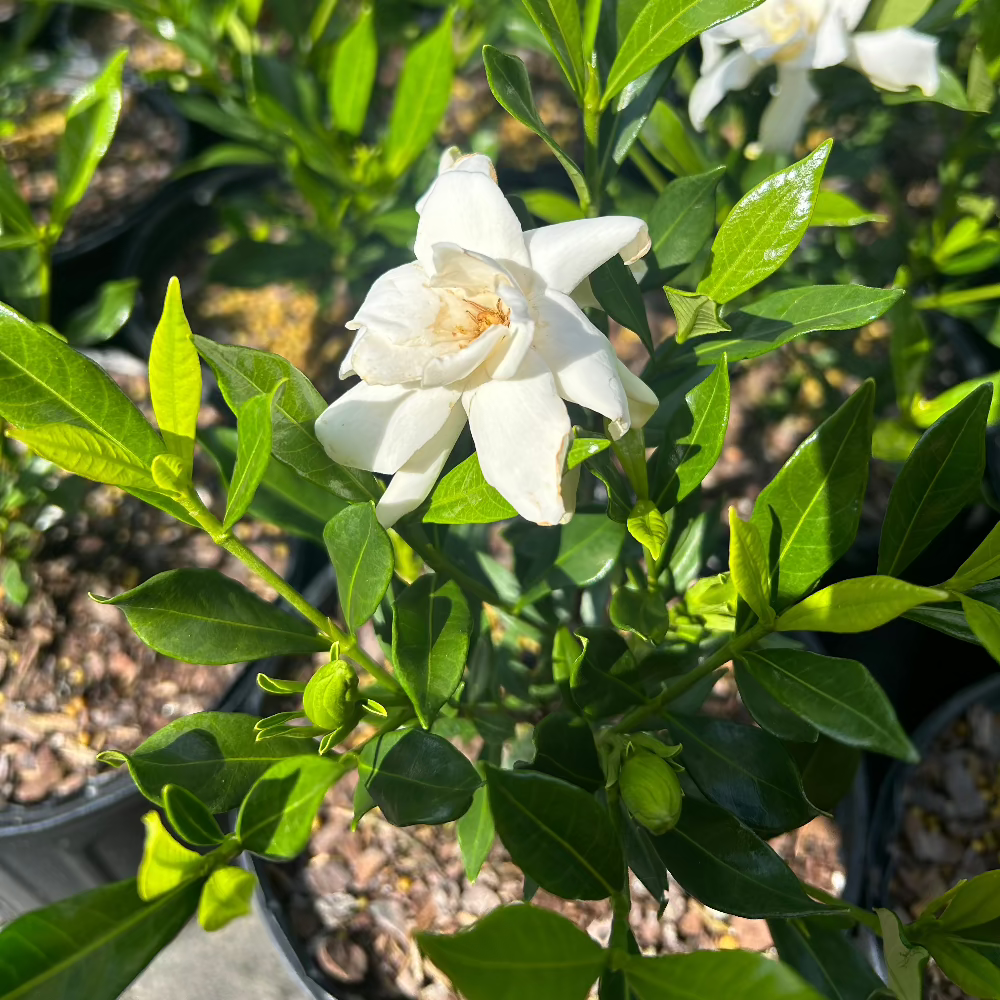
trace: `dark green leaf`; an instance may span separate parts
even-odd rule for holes
[[[738,660],[735,665],[735,674],[741,698],[746,708],[762,729],[783,740],[811,743],[816,741],[818,732],[814,727],[786,708],[770,694],[750,672],[742,661]]]
[[[590,274],[591,288],[602,309],[617,322],[637,335],[650,355],[655,351],[642,295],[631,272],[619,255],[615,254]]]
[[[215,818],[198,797],[180,785],[169,784],[164,787],[161,794],[164,809],[170,823],[177,835],[188,843],[198,846],[213,846],[222,842],[224,835]]]
[[[628,867],[657,902],[661,909],[665,907],[669,890],[669,882],[665,865],[656,850],[649,833],[635,822],[622,804],[622,819],[624,830],[624,845]]]
[[[905,734],[886,695],[865,667],[856,661],[825,656],[803,650],[772,648],[743,653],[741,657],[750,673],[775,699],[823,733],[845,744],[912,761],[917,760],[917,753]]]
[[[685,798],[679,822],[673,830],[654,839],[657,850],[672,876],[684,890],[708,906],[748,918],[805,916],[829,911],[806,895],[795,875],[769,846],[734,816],[718,806],[689,796]]]
[[[80,996],[84,984],[87,998],[110,1000],[120,995],[132,981],[179,932],[196,910],[202,884],[194,881],[148,903],[140,900],[134,879],[97,888],[27,914],[9,924],[0,935],[0,989],[5,1000],[52,1000]]]
[[[377,519],[374,502],[349,505],[333,517],[324,530],[324,541],[335,570],[339,597],[345,620],[352,634],[371,618],[384,596],[392,578],[394,563],[393,547],[388,535]]]
[[[836,741],[821,733],[814,745],[797,748],[805,793],[810,802],[819,810],[831,813],[852,788],[863,755],[859,749]]]
[[[774,479],[758,496],[752,518],[768,554],[772,584],[772,606],[779,612],[813,588],[826,571],[849,549],[857,531],[868,475],[873,419],[875,384],[868,380],[799,446]]]
[[[456,833],[464,864],[466,876],[471,883],[475,881],[493,846],[496,836],[487,790],[484,784],[474,792],[471,808],[457,821]]]
[[[606,955],[601,947],[564,917],[545,909],[517,903],[498,909],[469,928],[454,935],[417,934],[420,950],[450,977],[456,988],[469,1000],[499,1000],[516,997],[526,1000],[585,1000],[592,985],[605,965]]]
[[[524,0],[525,7],[544,37],[548,45],[564,72],[572,90],[582,98],[585,88],[585,70],[583,44],[580,11],[577,0]]]
[[[652,637],[665,634],[669,623],[669,614],[662,594],[644,589],[634,589],[627,587],[620,587],[613,595],[609,611],[610,619],[616,628],[632,632],[648,642]]]
[[[674,288],[665,284],[664,290],[677,324],[676,343],[681,344],[692,338],[699,338],[722,332],[731,332],[731,327],[721,316],[720,304],[706,295]]]
[[[726,168],[719,166],[708,172],[675,179],[659,195],[648,215],[649,229],[652,244],[651,251],[660,270],[676,269],[692,262],[714,230],[716,211],[716,189]]]
[[[393,660],[397,678],[413,704],[422,725],[428,729],[438,713],[454,692],[462,678],[470,641],[471,617],[468,605],[458,585],[453,580],[442,583],[433,574],[420,577],[397,597],[393,614],[392,637]]]
[[[978,492],[985,464],[985,429],[992,399],[992,386],[985,385],[977,389],[935,423],[920,439],[899,474],[890,494],[879,549],[878,572],[893,575],[901,573]]]
[[[92,346],[108,340],[123,327],[131,315],[139,283],[137,278],[110,281],[102,285],[94,299],[73,313],[62,327],[62,333],[71,344],[82,347]]]
[[[561,779],[592,793],[605,786],[605,778],[598,755],[591,727],[585,720],[567,713],[555,713],[543,719],[535,728],[533,736],[536,752],[531,765],[532,769]]]
[[[207,712],[183,717],[172,722],[151,736],[132,752],[105,751],[99,758],[104,762],[117,766],[126,762],[139,791],[154,803],[161,804],[162,789],[169,784],[178,785],[195,795],[211,813],[218,814],[237,807],[257,779],[276,761],[302,754],[302,744],[296,740],[279,737],[260,743],[256,742],[256,717],[239,713]]]
[[[586,628],[578,631],[577,638],[581,640],[583,648],[572,668],[570,683],[574,702],[591,718],[603,718],[620,712],[646,700],[640,688],[634,656],[618,633],[609,628]]]
[[[329,648],[329,641],[318,635],[314,626],[297,616],[285,612],[260,598],[241,584],[217,571],[205,569],[176,569],[159,574],[135,588],[112,598],[93,597],[99,602],[121,608],[136,634],[148,645],[167,656],[190,663],[213,665],[236,663],[282,654],[317,652]]]
[[[379,806],[388,821],[398,827],[420,824],[439,824],[460,818],[471,805],[474,792],[483,782],[470,761],[444,738],[419,729],[411,729],[388,733],[367,744],[361,754],[359,768],[360,781],[375,804]]]
[[[487,765],[490,802],[498,834],[516,864],[543,888],[561,897],[571,899],[602,899],[619,890],[623,884],[625,869],[621,848],[607,812],[592,795],[565,781],[533,771],[505,771]]]
[[[430,498],[430,506],[423,518],[424,522],[450,524],[488,523],[517,517],[516,511],[484,478],[479,462],[478,455],[474,453],[444,476],[436,486]]]

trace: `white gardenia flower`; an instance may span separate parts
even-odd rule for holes
[[[459,159],[451,155],[419,206],[421,213],[414,248],[416,259],[377,278],[354,319],[346,325],[358,333],[340,369],[341,378],[357,374],[362,380],[331,405],[315,423],[316,436],[332,459],[344,465],[394,476],[376,510],[385,527],[419,505],[429,493],[467,420],[470,425],[484,476],[523,517],[540,524],[565,523],[573,513],[579,468],[564,476],[564,461],[572,436],[565,399],[607,416],[613,437],[645,423],[658,407],[656,395],[618,360],[607,337],[594,327],[570,296],[595,268],[619,252],[628,264],[645,253],[651,244],[643,221],[625,216],[585,219],[523,232],[515,213],[498,188],[489,158],[478,155]]]
[[[700,77],[690,95],[689,114],[695,129],[702,130],[707,117],[729,91],[745,88],[759,71],[769,64],[777,65],[778,77],[774,95],[761,120],[759,146],[768,151],[788,152],[799,137],[807,115],[819,98],[809,79],[809,71],[845,63],[863,72],[876,86],[889,91],[903,91],[914,85],[929,97],[936,93],[939,85],[936,38],[903,27],[871,32],[855,32],[870,0],[765,0],[758,7],[706,31],[701,37],[703,58]],[[738,43],[736,50],[724,51],[729,43]]]

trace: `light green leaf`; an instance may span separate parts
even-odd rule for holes
[[[393,547],[388,535],[377,519],[373,502],[349,506],[336,515],[327,525],[324,531],[324,541],[335,570],[340,601],[348,627],[353,633],[372,617],[386,592],[392,577],[394,562]]]
[[[538,135],[552,151],[568,174],[581,205],[590,203],[590,196],[582,171],[556,141],[542,121],[537,109],[532,93],[530,80],[524,63],[516,56],[505,53],[489,45],[483,47],[483,58],[489,85],[494,97],[507,112]]]
[[[524,202],[529,212],[547,224],[556,224],[564,222],[579,220],[585,217],[578,203],[560,192],[546,189],[535,189],[518,193]]]
[[[906,940],[901,922],[892,911],[882,908],[876,908],[882,932],[883,948],[889,975],[889,985],[898,1000],[923,1000],[924,971],[929,958],[927,950],[922,947],[914,947]]]
[[[584,1000],[606,963],[606,953],[599,945],[564,917],[545,909],[524,904],[514,904],[499,908],[466,930],[453,935],[417,934],[416,939],[422,952],[451,979],[456,989],[469,1000],[496,1000],[518,997],[524,1000]]]
[[[931,925],[928,932],[921,933],[919,940],[921,945],[926,947],[942,972],[967,996],[993,998],[1000,996],[1000,945],[988,931],[981,938],[975,930],[944,932]]]
[[[227,866],[215,870],[210,876],[203,887],[198,909],[198,920],[204,930],[210,932],[222,929],[234,919],[251,914],[252,908],[252,900],[257,881],[254,873],[232,866]]]
[[[1000,869],[978,875],[965,882],[951,899],[945,912],[938,918],[937,923],[940,927],[953,931],[982,925],[1000,918]]]
[[[911,762],[918,760],[918,754],[902,729],[888,698],[865,667],[856,661],[825,656],[803,650],[775,648],[760,648],[740,655],[749,672],[776,700],[830,738],[847,745],[882,753]]]
[[[828,189],[821,189],[816,197],[813,213],[809,223],[810,227],[851,227],[870,222],[887,222],[887,217],[881,214],[867,211],[846,194]]]
[[[224,838],[221,828],[213,815],[193,793],[178,785],[166,785],[161,792],[164,810],[170,823],[177,835],[190,844],[208,847],[220,844]]]
[[[574,93],[582,99],[585,89],[585,69],[580,10],[576,0],[524,0],[524,6],[541,32],[554,56],[559,63]]]
[[[121,112],[123,96],[122,77],[127,51],[120,50],[98,77],[75,94],[66,114],[66,127],[60,141],[56,169],[58,188],[52,204],[48,229],[52,240],[58,238],[73,210],[85,194],[98,165],[110,146]]]
[[[29,913],[8,924],[0,934],[0,994],[7,1000],[53,1000],[80,996],[81,984],[85,984],[88,998],[117,998],[143,969],[176,936],[196,910],[201,885],[194,881],[147,903],[139,898],[135,879],[100,887]]]
[[[187,882],[200,877],[207,869],[206,858],[178,843],[164,827],[157,812],[151,810],[142,817],[146,829],[143,855],[137,877],[137,890],[140,898],[148,902],[173,890]]]
[[[990,375],[964,381],[953,386],[941,393],[933,399],[926,399],[917,392],[911,400],[908,408],[910,417],[916,426],[925,429],[929,427],[980,386],[991,385],[994,390],[994,398],[990,408],[988,423],[993,426],[1000,418],[1000,373],[995,373]]]
[[[731,326],[721,318],[719,303],[705,295],[664,286],[664,290],[677,323],[676,343],[681,344],[690,338],[731,331]]]
[[[334,52],[329,81],[329,100],[334,126],[352,136],[359,136],[363,130],[376,75],[378,54],[374,23],[374,4],[366,4],[352,27],[343,35]]]
[[[678,178],[670,182],[657,199],[648,215],[649,230],[652,244],[651,251],[660,270],[677,269],[692,262],[714,230],[716,211],[716,189],[726,168],[719,166],[707,172]]]
[[[768,559],[759,533],[753,523],[744,521],[738,516],[735,506],[729,509],[730,539],[730,573],[738,593],[762,622],[771,623],[774,619],[774,613],[770,605],[771,586]]]
[[[406,57],[397,87],[385,145],[386,168],[391,176],[398,177],[427,148],[443,118],[449,102],[454,66],[452,35],[453,11],[447,10],[436,28],[413,46]]]
[[[255,495],[267,471],[271,458],[272,432],[272,413],[275,399],[285,383],[277,383],[269,393],[251,397],[243,405],[238,414],[238,438],[236,458],[228,491],[226,509],[223,521],[223,530],[228,530],[240,520],[252,504]]]
[[[696,290],[719,302],[728,302],[762,281],[781,266],[801,240],[807,229],[832,142],[828,139],[804,159],[762,181],[739,201],[722,224],[713,244],[711,268]]]
[[[424,522],[450,524],[487,523],[517,517],[516,510],[484,479],[477,454],[474,454],[453,469],[442,478],[431,495],[429,509],[423,518]]]
[[[609,610],[609,615],[612,623],[616,628],[634,633],[644,640],[655,642],[658,636],[665,635],[669,625],[669,613],[662,594],[650,592],[647,588],[635,589],[628,587],[620,587],[613,594]]]
[[[137,635],[149,646],[167,656],[190,663],[213,665],[236,663],[277,655],[323,651],[329,647],[329,641],[318,635],[311,624],[265,601],[236,581],[215,570],[201,569],[178,569],[161,573],[133,589],[111,598],[93,597],[100,603],[120,607]]]
[[[985,603],[971,598],[963,594],[961,598],[962,608],[969,626],[975,635],[994,659],[1000,662],[1000,611]]]
[[[918,586],[886,576],[870,576],[837,582],[813,594],[790,608],[778,617],[774,627],[779,631],[820,631],[844,633],[861,632],[876,628],[900,616],[905,612],[922,604],[950,600],[949,591]]]
[[[880,31],[900,27],[909,27],[916,23],[932,6],[934,0],[874,0],[868,7],[861,29],[868,31]]]
[[[856,534],[867,481],[871,444],[875,383],[867,380],[838,410],[806,438],[768,486],[758,495],[752,518],[768,554],[772,584],[771,605],[779,612],[813,588],[822,575],[850,548]]]
[[[591,289],[603,310],[619,324],[637,335],[650,355],[654,354],[654,347],[643,298],[635,279],[619,254],[615,254],[590,274]]]
[[[725,355],[709,376],[685,396],[685,406],[680,408],[668,424],[656,456],[651,479],[651,497],[659,509],[665,511],[677,505],[699,485],[714,466],[722,450],[729,418],[730,392],[727,364]]]
[[[192,339],[192,333],[183,309],[179,282],[175,276],[169,282],[161,318],[155,331],[150,352],[149,367],[150,394],[153,408],[167,451],[181,458],[185,478],[190,479],[197,422],[202,396],[202,381],[200,360]]]
[[[573,469],[587,459],[607,449],[612,444],[608,438],[582,437],[577,437],[573,441],[567,454],[566,463],[567,469]]]
[[[394,608],[392,631],[393,660],[397,678],[413,704],[421,724],[428,730],[441,709],[454,692],[462,678],[469,646],[471,623],[470,608],[455,581],[440,582],[434,574],[420,577],[397,597]]]
[[[627,522],[628,531],[639,543],[649,550],[654,560],[658,560],[667,539],[668,531],[664,517],[652,502],[647,499],[636,503]],[[651,571],[653,567],[647,567]]]
[[[496,834],[486,786],[482,785],[474,792],[472,806],[457,822],[456,833],[464,864],[466,876],[471,883],[475,881],[495,842]]]
[[[31,246],[39,241],[39,236],[29,207],[25,201],[5,162],[0,159],[0,230],[6,239],[18,238],[18,242],[23,241],[23,246]]]
[[[62,327],[62,331],[68,342],[76,346],[85,347],[102,343],[116,334],[127,322],[132,312],[139,283],[138,279],[130,278],[104,283],[93,300],[73,313]]]
[[[758,5],[757,0],[650,0],[641,9],[621,45],[610,70],[601,106],[605,107],[628,84],[637,79],[691,39],[714,25],[738,15]]]
[[[889,575],[899,575],[978,492],[985,463],[985,430],[993,393],[992,386],[982,386],[937,421],[920,439],[900,473],[890,493],[879,549],[878,572]]]

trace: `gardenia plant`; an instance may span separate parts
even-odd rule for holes
[[[894,92],[917,86],[928,97],[936,93],[939,83],[936,39],[905,26],[879,31],[856,31],[868,6],[868,0],[766,0],[746,13],[708,30],[701,37],[702,56],[701,74],[689,96],[689,117],[697,130],[704,130],[706,119],[729,91],[744,89],[761,70],[770,65],[777,66],[777,83],[760,123],[759,147],[770,152],[789,152],[802,133],[807,116],[820,97],[810,81],[810,71],[846,63],[864,73],[877,87]]]
[[[596,983],[600,1000],[819,1000],[837,998],[920,1000],[928,958],[970,996],[1000,997],[999,874],[985,873],[930,901],[914,923],[837,898],[797,876],[768,842],[834,809],[865,751],[913,763],[918,756],[881,687],[862,663],[815,652],[800,635],[869,631],[905,614],[981,645],[1000,661],[1000,612],[993,602],[1000,565],[999,527],[945,579],[926,586],[907,579],[915,560],[981,490],[993,384],[972,386],[926,429],[899,470],[885,509],[876,575],[821,584],[855,541],[867,488],[875,414],[875,382],[864,381],[802,441],[742,519],[731,505],[724,523],[700,490],[722,453],[730,414],[730,369],[813,333],[857,330],[887,314],[903,290],[854,284],[769,283],[809,232],[832,143],[825,142],[719,210],[720,168],[665,184],[643,220],[601,215],[617,172],[669,76],[669,56],[699,33],[755,7],[752,0],[697,0],[679,16],[672,0],[639,3],[632,26],[601,17],[599,4],[526,2],[582,113],[583,165],[558,144],[540,119],[522,60],[486,45],[483,56],[493,95],[557,155],[578,194],[572,220],[538,229],[523,225],[485,158],[448,155],[421,208],[413,262],[376,277],[353,325],[358,332],[342,373],[362,380],[331,406],[285,358],[200,337],[188,327],[178,282],[171,281],[148,361],[155,427],[91,359],[10,307],[0,306],[0,414],[22,446],[71,472],[125,490],[204,532],[281,596],[277,605],[211,568],[172,569],[101,601],[122,612],[140,639],[167,657],[207,665],[269,661],[258,686],[293,703],[270,715],[210,712],[175,719],[129,754],[108,748],[99,760],[126,769],[151,806],[138,876],[23,915],[0,933],[0,995],[8,1000],[113,1000],[193,916],[210,932],[249,912],[257,878],[238,856],[288,863],[304,852],[328,789],[356,770],[355,823],[375,808],[396,826],[453,824],[468,880],[474,881],[497,839],[524,875],[524,902],[499,907],[455,935],[416,934],[416,945],[468,1000],[586,1000]],[[636,879],[665,908],[671,884],[719,912],[767,920],[780,960],[743,950],[641,955],[629,925]],[[241,543],[237,526],[251,508],[280,518],[307,502],[333,511],[322,531],[303,531],[328,551],[340,607],[317,607]],[[226,505],[209,510],[193,477],[202,393],[202,363],[208,365],[235,418],[235,455],[220,458]],[[630,267],[650,246],[679,332],[657,347]],[[561,899],[605,901],[612,928],[605,946],[531,896],[538,887]],[[650,355],[641,379],[627,373],[599,329],[611,318],[634,330]],[[753,724],[713,717],[702,704],[728,669]],[[859,925],[881,940],[890,976],[887,988],[847,936]],[[467,420],[477,451],[448,457]],[[358,638],[369,622],[381,646],[374,659]],[[307,679],[296,672],[319,653],[320,665]],[[474,762],[451,741],[479,748]],[[600,304],[583,314],[572,296]]]

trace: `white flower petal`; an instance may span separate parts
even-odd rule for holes
[[[571,436],[570,424],[565,405],[559,397],[551,374],[535,351],[529,351],[516,377],[505,380],[491,380],[464,394],[463,398],[484,478],[502,494],[521,516],[538,524],[559,524],[569,511],[562,493],[564,460]]]
[[[454,243],[437,243],[432,248],[432,268],[430,272],[429,284],[433,287],[459,289],[471,295],[477,295],[487,291],[498,292],[502,286],[516,285],[515,279],[505,267],[486,255],[468,250]]]
[[[564,294],[550,290],[535,303],[539,319],[535,336],[535,347],[554,377],[557,390],[562,398],[597,412],[609,419],[613,437],[618,438],[629,429],[628,397],[618,374],[616,356],[608,338],[593,326],[574,301]]]
[[[832,4],[826,10],[818,25],[814,42],[811,61],[812,68],[825,68],[843,63],[849,57],[851,50],[850,38],[842,13]]]
[[[520,290],[513,286],[501,289],[501,299],[509,314],[506,340],[497,351],[490,369],[490,376],[495,379],[507,379],[513,377],[518,371],[528,350],[533,344],[536,325],[532,309]]]
[[[413,510],[421,504],[433,487],[452,449],[467,421],[467,417],[463,407],[456,405],[438,432],[425,444],[396,472],[376,507],[376,516],[383,527],[391,527],[399,518]]]
[[[626,264],[630,264],[645,254],[651,246],[647,226],[641,219],[624,216],[612,216],[571,221],[528,231],[524,234],[532,268],[545,282],[547,286],[568,295],[589,276],[592,271],[617,254],[621,255]]]
[[[706,73],[697,80],[690,94],[688,113],[693,127],[699,131],[703,130],[708,115],[722,100],[727,92],[744,88],[748,85],[760,67],[757,61],[741,49],[737,49],[719,61]]]
[[[856,33],[853,37],[853,62],[877,86],[890,91],[901,91],[916,85],[927,97],[937,93],[940,81],[937,53],[937,39],[905,27],[881,31]]]
[[[433,357],[428,360],[424,366],[420,378],[422,386],[426,388],[451,384],[466,378],[487,359],[510,334],[510,330],[504,326],[493,326],[484,331],[479,337],[458,351]]]
[[[483,174],[489,177],[496,183],[497,179],[496,173],[491,160],[483,154],[462,154],[458,146],[452,146],[443,151],[439,161],[438,176],[450,170],[460,170]],[[427,190],[417,201],[415,207],[418,213],[421,213],[437,179],[436,177]]]
[[[829,6],[838,11],[848,31],[853,31],[858,26],[870,4],[870,0],[828,0]]]
[[[511,260],[526,265],[529,260],[519,222],[516,215],[497,185],[488,177],[477,171],[450,170],[437,178],[429,193],[419,221],[414,248],[418,261],[429,274],[433,266],[433,246],[437,243],[453,243],[467,250],[478,252],[499,261]]]
[[[580,476],[583,468],[582,464],[578,464],[574,468],[567,470],[563,477],[561,490],[566,512],[560,520],[560,524],[568,523],[571,519],[576,510],[576,505]]]
[[[778,79],[774,96],[765,109],[760,122],[759,143],[762,149],[772,152],[790,152],[802,134],[809,112],[819,99],[819,94],[809,81],[809,70],[779,66]]]
[[[362,382],[352,388],[328,407],[315,423],[316,437],[331,458],[342,465],[387,474],[394,473],[445,424],[460,398],[460,392],[444,388],[419,389],[412,386],[376,386]]]
[[[619,360],[617,364],[618,374],[628,398],[629,419],[632,427],[641,428],[648,422],[655,413],[659,405],[659,399],[653,391],[644,381],[634,374]]]

